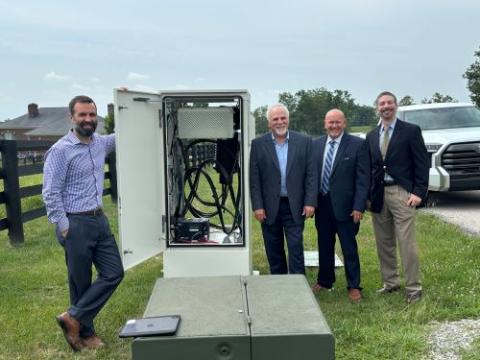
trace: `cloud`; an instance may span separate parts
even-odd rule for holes
[[[154,92],[155,94],[159,90],[152,87],[139,84],[138,84],[132,89],[134,90],[142,92]]]
[[[177,84],[176,86],[175,84],[175,89],[178,90],[187,90],[191,89],[191,87],[187,85],[181,84]]]
[[[100,81],[101,80],[97,77],[91,77],[90,80],[92,83],[99,83]]]
[[[78,90],[85,91],[89,91],[92,89],[88,86],[77,83],[73,83],[72,86],[73,89]]]
[[[150,76],[146,74],[142,74],[133,72],[130,72],[127,77],[128,80],[138,81],[141,80],[146,80],[150,78]]]
[[[61,81],[65,81],[71,79],[71,77],[66,75],[61,75],[56,73],[52,71],[44,75],[44,79],[46,80]]]

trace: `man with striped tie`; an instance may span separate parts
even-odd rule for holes
[[[366,207],[370,177],[369,156],[365,141],[361,138],[350,135],[345,132],[346,120],[342,111],[338,109],[332,109],[325,115],[324,124],[327,133],[313,142],[313,151],[317,159],[318,183],[318,205],[315,212],[315,223],[318,236],[319,268],[317,282],[314,286],[314,291],[331,290],[335,281],[334,260],[334,253],[336,237],[338,235],[344,259],[348,296],[353,301],[361,301],[360,266],[356,238],[360,222]]]

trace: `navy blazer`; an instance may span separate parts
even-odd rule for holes
[[[273,224],[277,215],[280,202],[280,184],[281,180],[280,169],[271,132],[270,132],[253,140],[251,145],[250,162],[250,192],[253,210],[265,208],[267,224]],[[317,182],[312,153],[312,139],[305,135],[289,130],[288,151],[287,159],[286,178],[287,191],[292,217],[297,224],[305,220],[301,214],[305,205],[316,207],[317,202],[316,187]]]
[[[428,155],[420,129],[417,125],[402,121],[397,118],[393,134],[389,143],[385,159],[384,161],[381,155],[379,143],[379,137],[380,125],[367,134],[367,141],[369,148],[371,163],[371,171],[372,175],[371,180],[370,194],[371,208],[371,212],[380,212],[383,206],[384,186],[384,181],[385,171],[393,178],[396,183],[408,192],[416,195],[422,198],[426,197],[428,188],[430,163]]]
[[[370,166],[368,150],[365,140],[355,136],[350,135],[344,132],[333,163],[330,179],[330,189],[329,193],[335,217],[339,221],[346,221],[350,219],[352,211],[355,210],[362,212],[365,210],[367,201],[370,181]],[[317,191],[320,191],[323,162],[325,146],[327,139],[327,135],[324,135],[319,138],[314,140],[313,145],[316,158],[318,177]]]

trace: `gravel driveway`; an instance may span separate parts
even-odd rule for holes
[[[441,193],[433,194],[434,206],[421,210],[435,215],[447,222],[456,225],[466,232],[473,235],[480,236],[480,191],[465,191],[461,192]],[[426,359],[437,360],[450,360],[461,359],[460,354],[460,349],[469,350],[474,340],[480,336],[480,319],[466,319],[458,321],[432,324],[433,330],[428,339],[430,348],[430,352]]]
[[[458,226],[466,232],[473,235],[480,235],[480,191],[461,191],[463,192],[440,193],[434,193],[433,197],[434,201],[434,206],[422,210],[436,215],[445,221]]]

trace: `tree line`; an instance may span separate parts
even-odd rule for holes
[[[323,87],[315,89],[301,90],[294,93],[288,92],[279,93],[278,102],[285,105],[290,110],[290,123],[289,128],[296,131],[306,133],[312,136],[318,136],[324,132],[323,125],[323,120],[327,111],[333,108],[338,108],[344,112],[348,121],[348,127],[368,127],[373,126],[377,123],[378,119],[376,115],[374,106],[363,105],[357,104],[351,94],[345,90],[336,90],[330,91]],[[473,103],[480,107],[480,47],[475,53],[475,60],[473,64],[469,66],[463,76],[467,81],[467,87],[471,93],[470,97]],[[256,108],[253,113],[255,118],[256,134],[262,134],[268,131],[266,114],[267,110],[267,105]],[[456,99],[449,95],[444,95],[436,91],[431,98],[424,98],[419,102],[423,104],[435,103],[458,102]],[[411,95],[406,95],[399,99],[399,105],[403,106],[408,105],[414,105],[417,103]]]
[[[348,91],[342,90],[338,90],[330,91],[323,87],[318,89],[300,90],[295,93],[285,92],[279,94],[278,102],[285,105],[289,109],[290,115],[290,123],[289,127],[293,130],[315,136],[321,135],[324,131],[323,119],[328,111],[333,108],[337,108],[343,111],[347,119],[349,128],[356,127],[370,127],[375,126],[378,121],[374,106],[362,105],[357,104],[352,96]],[[268,106],[264,105],[257,108],[253,113],[255,118],[256,134],[262,134],[268,131],[266,114]],[[429,103],[458,102],[453,97],[436,92],[429,98],[422,99],[420,103]],[[415,105],[415,100],[410,95],[406,95],[399,100],[399,105]]]
[[[279,94],[278,102],[283,104],[290,110],[290,129],[316,136],[324,133],[323,120],[327,111],[333,108],[339,108],[345,113],[349,127],[367,127],[374,126],[378,121],[374,106],[363,105],[357,104],[351,94],[345,90],[335,90],[331,91],[323,87],[317,89],[301,90],[294,93],[288,92],[283,92]],[[467,79],[467,87],[471,93],[470,97],[473,103],[480,107],[480,47],[474,54],[475,62],[469,66],[462,77]],[[256,108],[253,113],[255,118],[257,134],[262,134],[268,131],[266,114],[267,110],[267,105]],[[453,97],[436,92],[429,98],[423,98],[419,103],[433,103],[458,102]],[[114,133],[114,117],[106,115],[105,120],[105,133]],[[403,106],[416,104],[414,98],[408,94],[399,99],[399,105]]]

